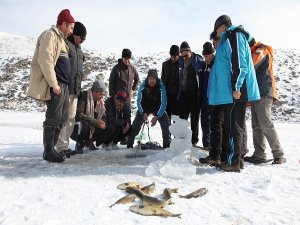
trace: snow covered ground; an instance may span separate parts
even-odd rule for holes
[[[198,224],[300,224],[300,138],[300,124],[292,123],[275,123],[288,161],[283,165],[274,165],[268,164],[257,166],[245,163],[245,169],[240,173],[225,173],[208,166],[195,166],[195,174],[187,173],[186,177],[181,178],[165,175],[146,175],[145,171],[159,158],[166,161],[166,155],[161,151],[145,151],[150,156],[141,158],[127,158],[129,154],[133,154],[132,150],[125,149],[121,150],[107,151],[101,149],[97,151],[87,151],[82,155],[76,155],[60,164],[49,163],[41,159],[43,149],[42,144],[42,122],[45,118],[43,113],[0,112],[0,224],[4,225],[23,224],[35,225],[76,224],[123,224],[165,224]],[[202,197],[191,199],[179,198],[177,194],[173,194],[172,201],[176,204],[165,207],[173,213],[182,213],[181,218],[148,217],[135,214],[129,211],[130,204],[124,205],[116,205],[111,208],[107,207],[126,194],[117,189],[117,185],[129,181],[135,181],[145,185],[155,182],[157,191],[153,195],[158,197],[166,187],[179,188],[179,194],[185,195],[199,188],[204,187],[208,189],[208,193]],[[149,130],[152,138],[161,141],[159,125]],[[251,126],[248,122],[248,145],[251,155],[253,151]],[[191,148],[194,156],[203,156],[207,153]],[[188,150],[188,146],[183,144],[176,147]],[[169,173],[178,170],[174,167],[169,167]],[[269,149],[267,156],[271,157]],[[139,200],[134,203],[139,205]]]

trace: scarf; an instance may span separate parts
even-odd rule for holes
[[[105,104],[103,99],[98,100],[96,103],[96,108],[95,105],[93,96],[92,91],[90,88],[87,92],[87,103],[86,110],[85,114],[90,117],[97,119],[95,120],[100,120],[105,114],[106,109],[105,108]],[[89,136],[91,140],[95,131],[95,127],[91,127],[90,130],[90,134]],[[97,113],[97,118],[95,118],[95,113]]]
[[[184,61],[183,77],[182,83],[183,89],[183,91],[186,91],[187,87],[187,82],[188,72],[187,70],[188,68],[191,64],[192,60],[194,56],[193,53],[189,61],[188,62]]]

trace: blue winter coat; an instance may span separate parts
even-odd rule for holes
[[[139,89],[137,95],[137,104],[138,112],[141,114],[146,113],[147,115],[153,113],[155,116],[162,117],[166,109],[167,101],[166,92],[165,87],[163,83],[160,79],[157,79],[157,82],[155,87],[154,88],[150,88],[148,84],[148,78],[147,78],[140,84]]]
[[[260,99],[260,95],[250,49],[247,38],[240,32],[233,32],[236,28],[236,26],[230,26],[227,31],[222,33],[219,44],[217,48],[214,65],[210,74],[208,86],[208,100],[210,105],[217,105],[233,103],[233,91],[241,91],[241,97],[240,101],[247,101],[252,102]]]

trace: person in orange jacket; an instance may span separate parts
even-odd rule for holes
[[[256,42],[251,48],[252,57],[254,65],[261,98],[260,100],[251,103],[252,125],[253,133],[253,137],[254,151],[253,155],[249,157],[245,157],[244,160],[251,163],[258,164],[267,162],[265,150],[266,150],[266,138],[270,146],[274,159],[273,164],[281,164],[286,162],[286,158],[284,156],[284,151],[279,141],[278,135],[275,128],[271,118],[272,107],[273,103],[278,101],[278,98],[273,68],[273,48],[264,44],[260,42]]]

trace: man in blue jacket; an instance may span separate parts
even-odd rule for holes
[[[251,55],[251,51],[248,42],[252,39],[251,35],[247,36],[236,29],[237,27],[232,25],[230,17],[226,15],[222,15],[215,21],[214,30],[220,38],[215,59],[214,65],[209,78],[208,91],[208,96],[209,104],[215,106],[214,110],[218,109],[220,113],[216,113],[217,117],[211,120],[223,121],[224,136],[221,131],[217,132],[212,131],[210,152],[208,157],[199,160],[211,164],[218,165],[221,170],[232,172],[240,172],[240,166],[242,143],[247,102],[258,101],[260,97],[254,68]],[[220,163],[220,157],[222,150],[222,139],[228,151],[225,162]],[[216,128],[222,129],[222,125]]]
[[[128,136],[128,141],[127,148],[133,148],[134,138],[139,133],[143,123],[147,120],[149,115],[151,114],[154,116],[151,120],[151,126],[155,126],[158,120],[161,126],[163,141],[163,147],[167,149],[170,145],[170,137],[169,128],[170,122],[166,112],[167,99],[166,94],[165,88],[163,82],[158,78],[158,74],[156,70],[149,70],[147,77],[144,81],[140,84],[137,97],[137,104],[138,110],[135,118],[132,124],[132,129]]]

